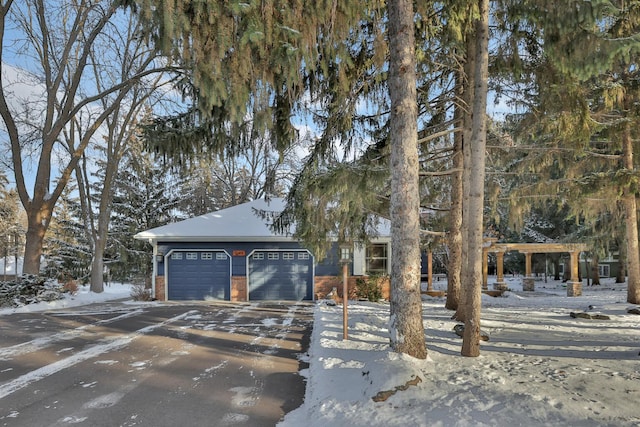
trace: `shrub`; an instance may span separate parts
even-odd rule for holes
[[[366,277],[356,278],[356,292],[357,296],[361,299],[365,299],[369,301],[376,302],[383,298],[382,297],[381,276],[370,276]]]
[[[131,291],[131,296],[134,301],[153,301],[154,299],[152,295],[151,289],[147,288],[143,285],[133,285]]]
[[[64,298],[64,288],[56,281],[33,275],[24,275],[13,281],[0,282],[0,307],[18,307],[45,301],[52,301]]]

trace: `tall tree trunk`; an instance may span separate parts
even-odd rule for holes
[[[391,159],[391,232],[392,236],[390,321],[389,325],[391,346],[395,351],[425,360],[427,353],[422,316],[422,304],[420,292],[420,277],[419,172],[417,132],[417,107],[413,2],[409,0],[390,0],[388,4],[389,22],[389,39],[390,59],[388,84],[391,103],[390,125]]]
[[[473,132],[470,143],[471,147],[471,164],[465,166],[470,170],[471,180],[469,187],[468,196],[469,202],[467,208],[469,212],[468,235],[469,248],[468,253],[468,266],[471,280],[467,283],[465,324],[461,355],[475,357],[480,355],[480,323],[483,249],[483,220],[484,198],[486,131],[486,116],[488,72],[488,38],[489,4],[488,0],[479,0],[479,17],[475,24],[475,31],[477,47],[476,53],[473,110]]]
[[[640,304],[640,256],[638,238],[638,224],[636,198],[635,192],[632,185],[625,185],[623,192],[623,202],[625,213],[626,239],[627,272],[628,276],[627,295],[627,302],[634,304]],[[623,161],[623,167],[629,171],[634,171],[633,154],[633,141],[631,137],[631,126],[629,121],[626,121],[622,137]]]
[[[472,279],[470,275],[470,270],[468,264],[468,255],[469,245],[468,230],[471,213],[468,208],[468,195],[471,179],[470,171],[471,159],[471,142],[473,130],[473,124],[472,105],[474,101],[476,52],[477,48],[474,35],[470,33],[466,35],[465,45],[464,86],[461,100],[463,111],[463,120],[462,143],[463,160],[462,185],[463,192],[462,197],[462,217],[461,236],[462,240],[461,255],[461,283],[459,299],[457,308],[454,318],[459,321],[464,322],[467,313],[466,306],[467,301],[466,294]]]
[[[463,179],[462,172],[464,168],[463,153],[463,135],[461,131],[454,134],[453,155],[452,165],[454,172],[451,176],[451,203],[449,223],[448,243],[449,251],[447,294],[445,308],[451,310],[457,310],[460,298],[462,259],[462,223],[463,211],[462,207],[463,189]],[[454,115],[455,127],[460,127],[463,121],[464,115],[464,107],[461,105],[464,94],[464,83],[462,73],[457,73],[456,78],[456,105],[454,109]]]

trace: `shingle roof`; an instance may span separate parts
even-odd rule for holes
[[[273,240],[290,240],[288,236],[274,233],[269,227],[271,222],[268,218],[264,218],[258,213],[263,211],[278,213],[284,209],[284,199],[274,198],[269,201],[261,200],[256,200],[199,216],[137,233],[134,237],[140,240],[150,239],[167,241],[176,240],[202,241],[207,240],[225,241],[232,240],[236,241]]]
[[[262,200],[256,200],[174,223],[137,233],[134,237],[140,240],[171,241],[279,241],[293,240],[290,235],[274,233],[270,226],[273,220],[263,217],[260,213],[279,213],[285,208],[285,201],[280,198],[273,198],[268,201]],[[382,219],[378,227],[378,232],[382,237],[390,234],[389,221]]]

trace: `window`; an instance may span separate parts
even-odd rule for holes
[[[387,265],[388,267],[388,259],[387,244],[372,244],[367,247],[366,252],[366,274],[387,274],[388,272]]]
[[[210,252],[202,252],[201,255],[201,259],[204,260],[212,260],[213,258],[212,253]]]
[[[256,253],[255,252],[252,256],[254,260],[263,260],[264,258],[264,253],[260,252]]]
[[[279,253],[275,252],[269,252],[268,255],[268,260],[278,260],[279,258]]]
[[[290,252],[286,252],[284,253],[283,254],[283,260],[293,260],[294,258],[294,253]]]
[[[298,260],[308,260],[309,258],[309,253],[307,252],[298,252]]]
[[[179,260],[183,259],[183,255],[182,252],[173,252],[170,259]]]
[[[188,252],[186,255],[186,259],[189,260],[197,260],[198,258],[198,257],[197,253],[193,252]]]
[[[217,252],[216,255],[216,260],[226,260],[227,258],[227,257],[226,253],[222,252]]]
[[[599,275],[601,277],[610,277],[610,265],[608,264],[600,264],[598,265]]]

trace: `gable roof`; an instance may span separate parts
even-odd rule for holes
[[[288,234],[282,234],[274,233],[270,227],[272,220],[261,216],[261,212],[278,214],[285,208],[285,201],[280,198],[273,198],[268,201],[260,199],[249,202],[181,221],[137,233],[134,237],[139,240],[162,241],[290,241],[294,239]],[[388,221],[382,220],[377,232],[382,236],[389,235],[389,228]]]
[[[274,233],[270,228],[270,220],[259,215],[259,211],[279,213],[284,209],[284,199],[274,198],[269,201],[261,200],[256,200],[199,216],[137,233],[134,238],[141,240],[172,241],[180,240],[199,241],[214,241],[283,240],[292,240],[288,235]]]

